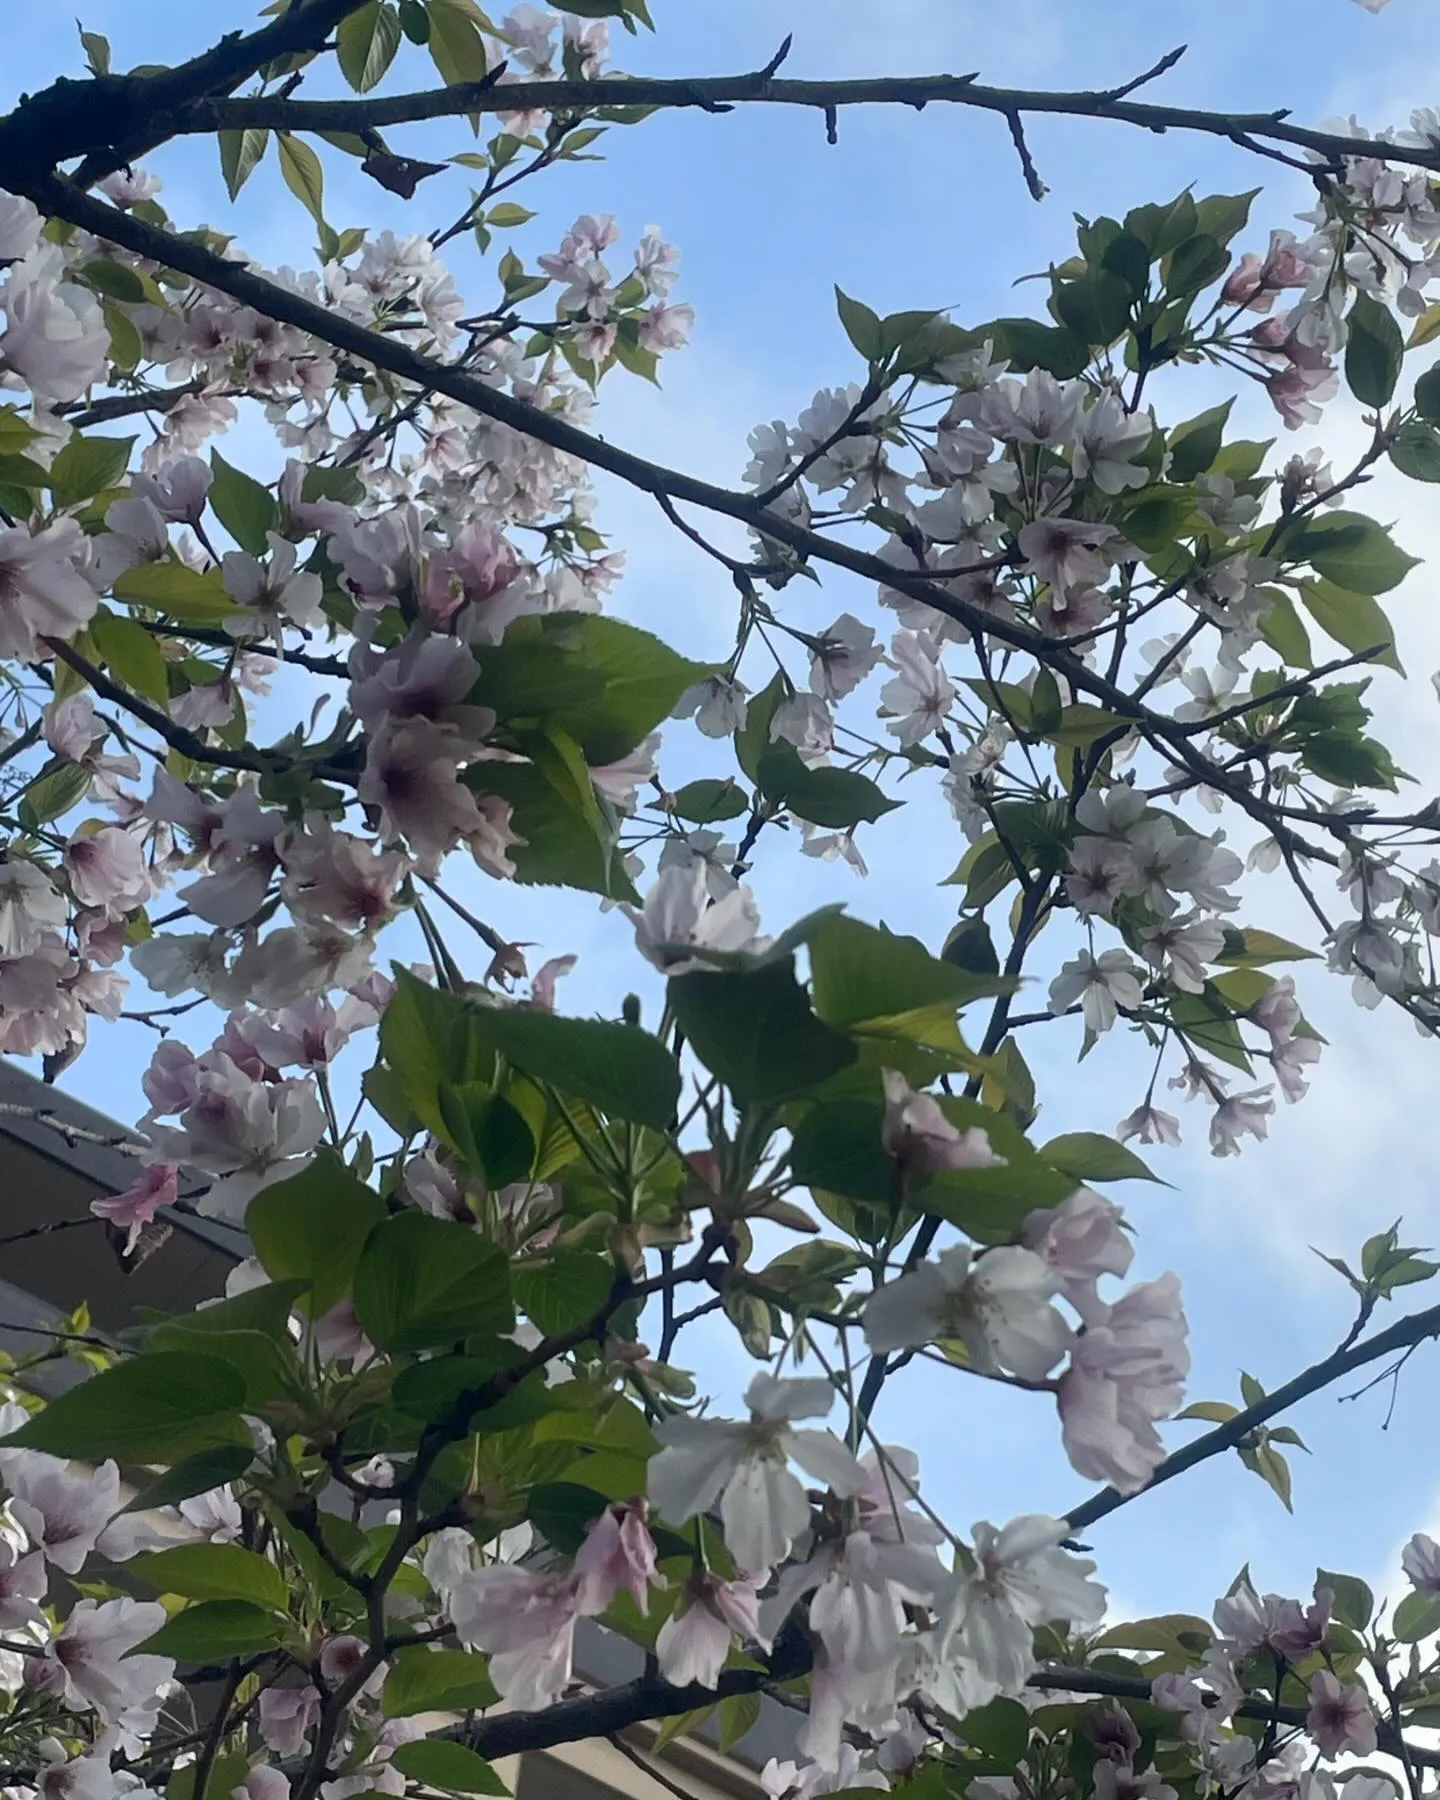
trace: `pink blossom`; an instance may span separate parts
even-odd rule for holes
[[[22,1555],[9,1540],[0,1537],[0,1630],[21,1631],[45,1623],[41,1603],[46,1595],[48,1583],[43,1556],[38,1552]]]
[[[104,376],[109,361],[110,339],[99,301],[89,290],[67,281],[65,253],[59,245],[40,243],[10,269],[8,283],[0,294],[0,304],[7,313],[7,327],[0,339],[0,363],[22,379],[38,399],[51,402],[74,402]]]
[[[577,1586],[577,1608],[584,1616],[603,1613],[620,1590],[628,1591],[641,1613],[648,1612],[648,1587],[667,1585],[656,1569],[656,1549],[646,1524],[643,1504],[635,1502],[606,1508],[593,1523],[573,1562],[573,1573]]]
[[[459,839],[487,832],[487,822],[472,791],[459,780],[459,764],[468,754],[466,745],[453,728],[418,718],[384,728],[371,739],[366,767],[358,787],[361,802],[376,809],[376,830],[387,843],[405,839],[423,872],[433,874]]]
[[[682,348],[688,341],[694,324],[695,308],[687,303],[674,304],[660,303],[641,313],[638,329],[638,341],[642,348],[655,352]]]
[[[941,1169],[983,1168],[1003,1165],[1005,1159],[993,1153],[987,1132],[974,1126],[962,1131],[948,1120],[939,1102],[932,1096],[916,1092],[899,1072],[886,1069],[883,1073],[885,1100],[883,1139],[885,1151],[912,1175],[924,1176]]]
[[[1165,1453],[1153,1422],[1172,1414],[1182,1398],[1181,1384],[1190,1367],[1178,1279],[1169,1274],[1134,1288],[1108,1309],[1097,1303],[1072,1348],[1070,1365],[1060,1381],[1059,1402],[1063,1443],[1072,1465],[1082,1476],[1106,1482],[1124,1494],[1143,1488]]]
[[[495,1563],[461,1576],[451,1599],[451,1617],[461,1643],[490,1653],[490,1675],[498,1691],[515,1711],[541,1711],[558,1700],[571,1679],[575,1624],[581,1613],[575,1580]]]
[[[1310,1684],[1310,1705],[1306,1720],[1306,1728],[1323,1756],[1331,1758],[1347,1753],[1367,1757],[1375,1752],[1377,1744],[1376,1720],[1365,1690],[1358,1685],[1342,1683],[1334,1673],[1326,1669],[1315,1673]]]
[[[98,604],[96,592],[81,572],[88,554],[87,543],[75,519],[65,515],[39,531],[8,527],[0,530],[0,656],[28,663],[41,662],[49,653],[39,639],[47,636],[69,640],[90,623]]]
[[[259,1729],[265,1744],[276,1756],[293,1757],[303,1750],[307,1735],[318,1721],[321,1707],[320,1695],[314,1687],[308,1685],[293,1687],[265,1686],[261,1691],[259,1699]]]
[[[697,1573],[688,1581],[678,1607],[661,1628],[655,1644],[661,1677],[675,1686],[699,1685],[714,1689],[736,1638],[768,1648],[769,1639],[762,1634],[758,1593],[761,1580],[741,1575],[728,1582],[706,1571]]]
[[[1081,1187],[1057,1208],[1032,1211],[1023,1224],[1020,1241],[1035,1251],[1049,1264],[1060,1284],[1060,1290],[1084,1317],[1107,1310],[1098,1301],[1096,1286],[1103,1275],[1124,1276],[1133,1260],[1133,1247],[1123,1228],[1123,1214],[1120,1208],[1088,1188]]]
[[[328,821],[317,820],[278,846],[283,870],[282,896],[292,915],[303,922],[334,925],[349,930],[372,931],[392,916],[395,893],[405,875],[407,864],[403,854],[384,850],[362,838],[333,829]]]
[[[1322,403],[1334,397],[1339,387],[1338,373],[1332,368],[1306,369],[1293,365],[1269,376],[1264,384],[1276,409],[1288,429],[1294,430],[1319,421],[1322,411]]]
[[[65,864],[72,894],[81,905],[104,911],[118,918],[136,910],[150,897],[152,885],[142,843],[120,827],[109,826],[73,837],[65,850]]]
[[[114,1725],[124,1713],[158,1702],[158,1691],[174,1675],[174,1661],[159,1655],[133,1655],[135,1648],[165,1625],[165,1609],[157,1603],[121,1598],[99,1603],[89,1598],[77,1602],[60,1634],[51,1642],[44,1661],[59,1674],[67,1702],[83,1709],[96,1709],[105,1723]]]
[[[1122,1143],[1137,1136],[1143,1144],[1162,1144],[1174,1147],[1180,1144],[1179,1120],[1176,1116],[1144,1103],[1117,1125],[1115,1135]]]
[[[198,457],[182,456],[164,463],[153,473],[137,473],[132,482],[133,492],[151,503],[163,518],[171,522],[197,524],[202,517],[213,477],[209,465]]]
[[[175,1163],[157,1162],[147,1166],[134,1183],[120,1194],[100,1197],[91,1202],[90,1211],[116,1227],[127,1231],[125,1250],[127,1254],[133,1250],[145,1225],[152,1221],[161,1207],[174,1205],[177,1199],[179,1167]]]

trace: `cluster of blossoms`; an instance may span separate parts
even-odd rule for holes
[[[178,1600],[179,1644],[195,1646],[220,1561],[245,1575],[258,1695],[230,1728],[246,1767],[231,1800],[299,1799],[344,1800],[434,1783],[405,1747],[425,1730],[390,1682],[453,1670],[457,1710],[542,1712],[574,1691],[578,1632],[603,1626],[643,1641],[663,1683],[711,1691],[765,1657],[810,1679],[796,1763],[765,1771],[774,1800],[888,1783],[926,1756],[964,1758],[971,1716],[1104,1649],[1105,1596],[1065,1520],[1035,1513],[958,1538],[920,1493],[918,1457],[866,1435],[877,1389],[783,1372],[819,1348],[816,1320],[868,1351],[867,1387],[925,1349],[964,1372],[1053,1398],[1070,1466],[1127,1499],[1154,1479],[1191,1360],[1177,1277],[1138,1282],[1121,1210],[1027,1138],[1035,1097],[1006,1010],[1034,935],[1058,922],[1049,1014],[1081,1017],[1088,1042],[1123,1024],[1158,1054],[1150,1092],[1117,1135],[1173,1144],[1179,1121],[1151,1102],[1167,1054],[1225,1156],[1304,1091],[1320,1048],[1290,980],[1263,971],[1298,948],[1236,926],[1243,859],[1186,812],[1231,804],[1273,828],[1249,859],[1260,872],[1316,859],[1302,830],[1323,830],[1354,918],[1324,932],[1361,1002],[1401,999],[1427,1029],[1440,1014],[1426,939],[1440,935],[1440,870],[1366,841],[1363,791],[1399,777],[1364,729],[1363,686],[1286,681],[1311,660],[1296,601],[1364,651],[1401,555],[1316,455],[1263,476],[1264,446],[1224,442],[1225,410],[1165,430],[1145,381],[1165,363],[1206,359],[1252,374],[1289,427],[1313,421],[1370,314],[1420,316],[1440,267],[1440,210],[1428,177],[1353,158],[1307,224],[1230,265],[1245,206],[1192,199],[1081,227],[1081,261],[1054,273],[1053,325],[847,320],[870,373],[751,436],[753,562],[723,556],[743,601],[733,657],[703,666],[599,612],[624,560],[605,546],[576,438],[611,367],[646,375],[690,334],[671,244],[652,226],[622,263],[615,218],[587,212],[530,271],[511,253],[493,310],[469,315],[435,237],[322,231],[321,267],[264,276],[282,313],[299,301],[472,377],[475,407],[409,387],[223,291],[238,248],[219,245],[208,285],[0,197],[0,585],[0,654],[17,666],[0,777],[0,1051],[63,1062],[125,1005],[126,964],[179,1013],[207,1001],[225,1020],[200,1054],[161,1028],[135,1182],[93,1204],[133,1253],[160,1212],[180,1204],[248,1228],[256,1249],[209,1320],[166,1321],[96,1383],[145,1383],[182,1348],[198,1411],[164,1390],[177,1464],[232,1452],[231,1484],[133,1511],[113,1459],[82,1471],[42,1447],[67,1442],[67,1402],[0,1418],[0,1674],[24,1797],[93,1800],[133,1794],[176,1684],[165,1610],[99,1577],[67,1612],[49,1582],[112,1564]],[[1381,1722],[1356,1633],[1323,1583],[1310,1605],[1256,1594],[1246,1579],[1216,1607],[1216,1632],[1134,1672],[1135,1698],[1175,1721],[1144,1736],[1122,1706],[1082,1718],[1098,1800],[1254,1789],[1256,1800],[1334,1800],[1332,1776],[1234,1723],[1307,1694],[1306,1738],[1324,1760],[1376,1750]],[[767,825],[795,821],[806,853],[866,869],[856,833],[895,805],[869,774],[933,772],[965,843],[963,922],[945,957],[860,925],[823,970],[823,914],[771,942],[743,874]],[[571,956],[552,957],[517,998],[525,958],[440,886],[452,869],[583,888],[624,909],[641,956],[671,983],[661,1029],[550,1016]],[[606,22],[520,6],[497,25],[457,0],[445,23],[513,82],[598,76],[609,54]],[[835,520],[872,526],[890,641],[849,611],[816,633],[780,618],[780,600]],[[759,1361],[740,1419],[711,1417],[674,1356],[677,1288],[702,1282]],[[522,154],[557,161],[569,116],[505,111],[462,229],[504,229],[490,180]],[[734,744],[748,781],[660,783],[657,728],[668,714]],[[340,1126],[331,1065],[377,1025],[382,1050],[363,1091],[385,1133]],[[244,417],[264,417],[287,464],[271,487],[201,450]],[[432,889],[494,952],[485,983],[468,983],[425,908]],[[261,749],[251,722],[309,674],[324,686],[308,725]],[[102,182],[116,216],[167,229],[155,177],[127,169]],[[422,925],[433,964],[382,974],[382,934],[402,913]],[[976,994],[997,1001],[982,1060],[959,1039],[957,1013]],[[1404,1559],[1421,1603],[1440,1593],[1440,1550],[1418,1537]],[[155,421],[145,449],[90,433],[134,402]],[[361,23],[398,41],[424,7],[379,0]],[[813,1239],[754,1269],[755,1221]],[[985,915],[1017,886],[1004,976]],[[154,1555],[216,1548],[193,1590]],[[1050,1792],[1023,1763],[990,1800]],[[644,1301],[664,1295],[657,1352],[638,1340]],[[1275,1079],[1236,1092],[1209,1054]],[[866,693],[883,728],[874,741],[844,723]],[[707,1072],[687,1114],[680,1053]],[[516,310],[549,290],[554,318],[522,322]],[[1418,402],[1406,455],[1430,454]]]

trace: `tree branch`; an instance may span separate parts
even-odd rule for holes
[[[107,75],[85,80],[62,78],[37,94],[25,96],[12,112],[0,119],[0,168],[39,175],[76,156],[87,158],[75,178],[84,187],[177,134],[179,114],[201,98],[228,94],[271,62],[320,49],[333,28],[368,0],[301,0],[268,25],[247,35],[232,31],[200,55],[180,65],[145,75]]]
[[[1314,153],[1326,165],[1363,156],[1440,171],[1440,147],[1409,146],[1315,130],[1291,123],[1286,111],[1232,114],[1129,100],[1134,88],[1173,67],[1183,52],[1176,50],[1134,82],[1106,90],[1052,91],[981,86],[973,75],[872,78],[844,81],[778,79],[763,71],[727,77],[665,79],[615,76],[592,81],[534,81],[498,84],[468,83],[431,91],[354,100],[300,101],[277,97],[199,101],[187,109],[177,129],[183,132],[252,128],[298,131],[364,131],[446,117],[535,109],[570,114],[608,108],[695,109],[711,112],[751,104],[794,106],[828,112],[852,106],[898,105],[921,110],[932,104],[958,105],[996,113],[1010,121],[1026,115],[1053,115],[1111,120],[1159,133],[1173,130],[1198,132],[1268,153],[1267,145],[1286,144]]]
[[[1057,1666],[1039,1669],[1027,1684],[1036,1690],[1149,1700],[1151,1684],[1144,1680],[1092,1669]],[[1308,1708],[1281,1704],[1269,1699],[1243,1700],[1236,1710],[1239,1716],[1268,1722],[1273,1721],[1301,1729],[1306,1728]],[[1422,1749],[1402,1737],[1399,1731],[1377,1719],[1379,1750],[1427,1767],[1440,1767],[1440,1750]]]
[[[1146,1493],[1216,1455],[1239,1446],[1254,1429],[1341,1378],[1398,1349],[1414,1346],[1440,1334],[1440,1304],[1402,1319],[1384,1331],[1358,1345],[1331,1353],[1258,1402],[1164,1459],[1141,1494]],[[1139,1497],[1107,1488],[1065,1514],[1072,1531],[1079,1531]]]

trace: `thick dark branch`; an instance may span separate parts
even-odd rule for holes
[[[335,27],[367,0],[303,0],[252,34],[228,33],[202,54],[178,66],[146,75],[109,75],[80,81],[62,78],[38,94],[25,97],[14,111],[0,120],[0,167],[38,173],[51,171],[58,163],[82,155],[91,159],[77,177],[86,184],[174,136],[183,110],[202,98],[228,94],[267,65],[290,56],[319,50]]]
[[[188,109],[178,129],[185,132],[254,127],[296,131],[363,131],[444,117],[536,109],[571,115],[615,106],[714,111],[743,104],[795,106],[825,111],[862,105],[901,105],[919,110],[930,104],[952,104],[997,113],[1009,121],[1025,115],[1055,115],[1112,120],[1160,133],[1176,129],[1220,137],[1251,149],[1281,142],[1313,153],[1331,166],[1348,157],[1369,157],[1440,170],[1440,147],[1408,146],[1314,130],[1292,123],[1285,111],[1233,114],[1135,101],[1127,97],[1134,84],[1111,90],[1055,91],[998,88],[982,85],[971,75],[877,78],[842,81],[779,79],[760,72],[736,76],[687,79],[612,77],[589,82],[534,81],[492,86],[475,82],[419,93],[336,101],[305,101],[270,98],[200,101]],[[1174,53],[1141,79],[1148,79],[1178,58]]]
[[[175,387],[106,396],[87,405],[61,406],[56,410],[77,430],[146,412],[168,413],[185,398],[200,392],[204,382],[198,379]]]
[[[764,1670],[734,1670],[722,1674],[715,1690],[695,1684],[677,1688],[656,1675],[648,1674],[593,1695],[562,1701],[542,1712],[502,1714],[453,1733],[492,1762],[503,1757],[614,1734],[642,1722],[674,1717],[738,1695],[750,1694],[808,1673],[813,1662],[808,1642],[797,1633],[780,1639]]]
[[[1036,1690],[1084,1695],[1149,1700],[1150,1684],[1144,1680],[1092,1669],[1054,1666],[1037,1671],[1027,1684]],[[1237,1709],[1239,1716],[1305,1729],[1308,1717],[1308,1708],[1281,1704],[1266,1698],[1244,1700]],[[1440,1767],[1440,1750],[1421,1749],[1405,1738],[1392,1726],[1377,1720],[1379,1749],[1389,1754],[1405,1756],[1417,1764],[1429,1767]]]
[[[1215,1456],[1237,1447],[1258,1427],[1336,1381],[1382,1357],[1440,1335],[1440,1304],[1402,1319],[1384,1331],[1362,1343],[1336,1352],[1305,1370],[1254,1405],[1164,1459],[1142,1494]],[[1139,1497],[1106,1489],[1065,1514],[1071,1528],[1077,1532]]]
[[[54,654],[82,676],[101,697],[122,708],[153,730],[169,744],[191,760],[221,767],[264,774],[273,772],[281,763],[259,751],[233,750],[209,744],[187,729],[178,725],[162,710],[115,682],[69,644],[61,640],[46,638],[45,642]]]

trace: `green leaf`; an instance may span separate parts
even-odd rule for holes
[[[969,1712],[961,1723],[960,1730],[965,1742],[986,1755],[1012,1766],[1023,1763],[1028,1753],[1031,1731],[1030,1717],[1025,1707],[1010,1697],[1001,1697]]]
[[[612,1264],[600,1256],[577,1249],[558,1248],[540,1262],[517,1263],[511,1267],[516,1304],[546,1337],[565,1332],[596,1316],[608,1300],[617,1275]]]
[[[293,1392],[300,1384],[288,1327],[291,1309],[308,1284],[295,1280],[274,1282],[190,1313],[158,1321],[148,1333],[147,1348],[212,1355],[235,1366],[246,1382],[245,1409],[257,1412],[265,1403]]]
[[[92,74],[99,76],[108,76],[111,72],[111,47],[109,41],[105,36],[79,28],[80,41],[87,58],[87,66]]]
[[[265,555],[268,548],[268,534],[278,527],[278,503],[268,489],[247,474],[229,464],[218,452],[211,450],[213,476],[208,502],[221,523],[240,547],[256,558]]]
[[[1291,1474],[1287,1460],[1267,1443],[1255,1448],[1240,1448],[1239,1454],[1242,1464],[1262,1479],[1278,1497],[1288,1512],[1293,1511]]]
[[[1258,188],[1236,195],[1218,195],[1206,197],[1197,203],[1195,209],[1195,223],[1197,231],[1212,237],[1222,244],[1228,244],[1248,223],[1252,204],[1262,190]]]
[[[510,1101],[480,1083],[453,1084],[441,1081],[438,1096],[440,1110],[447,1127],[446,1135],[472,1172],[481,1178],[488,1189],[499,1189],[527,1179],[535,1161],[536,1143],[528,1122]]]
[[[512,202],[503,202],[487,210],[484,223],[493,228],[506,229],[518,227],[532,220],[536,215],[533,211]]]
[[[541,1484],[531,1490],[527,1507],[528,1516],[546,1542],[563,1554],[573,1554],[584,1540],[590,1523],[606,1508],[608,1496],[572,1481]]]
[[[430,20],[422,0],[399,0],[399,16],[402,30],[409,41],[422,47],[428,43],[430,34]]]
[[[330,1151],[321,1151],[300,1174],[266,1187],[251,1202],[246,1215],[246,1227],[262,1265],[274,1281],[303,1281],[310,1289],[309,1311],[317,1319],[329,1311],[348,1293],[363,1248],[373,1229],[386,1217],[386,1204]]]
[[[318,225],[324,226],[323,203],[324,174],[322,166],[316,153],[307,143],[288,132],[276,133],[280,167],[284,180]]]
[[[1151,203],[1133,209],[1125,216],[1124,229],[1146,244],[1152,256],[1158,258],[1170,252],[1196,233],[1200,223],[1198,209],[1191,195],[1185,191],[1172,203]]]
[[[1046,734],[1047,741],[1065,748],[1087,749],[1099,739],[1129,728],[1132,722],[1123,716],[1087,703],[1073,703],[1065,707],[1060,726],[1054,731]]]
[[[145,285],[135,270],[104,257],[85,264],[79,271],[86,284],[96,292],[110,299],[133,305],[143,303],[147,297]]]
[[[71,507],[119,484],[125,475],[135,438],[108,438],[76,434],[56,455],[50,467],[48,481],[56,508]]]
[[[1203,1051],[1249,1074],[1254,1072],[1233,1015],[1235,1009],[1227,1005],[1212,983],[1208,983],[1201,995],[1180,994],[1172,1001],[1171,1012],[1175,1024],[1193,1044]]]
[[[550,1083],[563,1094],[584,1100],[609,1116],[668,1130],[680,1095],[681,1074],[673,1055],[656,1039],[638,1028],[603,1021],[567,1018],[516,1008],[475,1006],[474,1029],[480,1040],[538,1083]]]
[[[1067,329],[1044,325],[1034,320],[1006,318],[985,329],[986,336],[995,338],[997,355],[1003,356],[1017,372],[1025,373],[1035,368],[1045,369],[1061,380],[1078,377],[1090,363],[1090,348],[1084,338]]]
[[[896,1167],[883,1147],[883,1108],[877,1103],[845,1102],[823,1102],[807,1110],[792,1129],[791,1172],[798,1185],[888,1208],[897,1196]]]
[[[134,1653],[164,1655],[181,1662],[207,1662],[251,1655],[279,1646],[285,1634],[287,1621],[251,1602],[237,1599],[218,1599],[195,1604],[174,1615],[161,1629],[137,1646]]]
[[[1003,977],[973,974],[932,956],[916,938],[888,933],[845,916],[831,915],[819,924],[810,942],[813,1005],[818,1017],[840,1030],[865,1030],[913,1012],[933,1009],[950,1013],[974,999],[1008,990]]]
[[[848,338],[858,353],[870,363],[881,361],[885,353],[884,331],[880,319],[869,307],[845,294],[837,285],[835,289],[837,313]]]
[[[341,21],[337,31],[337,51],[340,68],[351,88],[363,94],[375,87],[387,72],[398,50],[402,35],[399,16],[388,4],[381,5],[380,0],[371,1]]]
[[[123,1512],[147,1511],[175,1505],[182,1501],[229,1484],[243,1475],[254,1459],[254,1448],[249,1445],[234,1444],[203,1451],[185,1459],[140,1490],[123,1508]]]
[[[262,161],[267,149],[270,135],[268,129],[246,128],[242,130],[222,130],[218,135],[222,173],[229,197],[233,202],[257,165]]]
[[[1192,1403],[1174,1416],[1179,1420],[1197,1420],[1210,1423],[1225,1424],[1237,1416],[1240,1409],[1230,1403],[1203,1401]]]
[[[795,766],[773,790],[767,786],[770,797],[781,800],[795,814],[811,823],[825,828],[849,831],[860,823],[873,822],[899,807],[900,802],[889,799],[871,779],[852,770],[832,767],[806,767],[797,756]]]
[[[1142,1159],[1121,1142],[1102,1134],[1079,1132],[1056,1137],[1039,1149],[1040,1158],[1055,1168],[1081,1182],[1131,1179],[1158,1180]]]
[[[1440,421],[1440,364],[1436,364],[1419,376],[1414,384],[1413,397],[1415,407],[1420,418],[1431,423]],[[1432,337],[1440,332],[1440,304],[1432,304],[1427,313],[1427,318],[1433,315],[1435,330],[1431,333]]]
[[[1088,345],[1097,349],[1107,347],[1125,332],[1129,321],[1132,294],[1130,284],[1123,277],[1100,269],[1076,281],[1061,283],[1054,294],[1054,309],[1062,324]]]
[[[1260,621],[1260,628],[1265,640],[1289,667],[1306,670],[1314,668],[1314,660],[1307,631],[1289,595],[1279,588],[1269,587],[1260,590],[1269,604]]]
[[[1211,468],[1221,448],[1224,430],[1234,403],[1233,398],[1176,427],[1169,437],[1170,461],[1167,479],[1177,483],[1188,483]]]
[[[117,368],[130,373],[136,368],[144,353],[144,342],[130,317],[117,305],[107,302],[101,306],[110,340],[110,359]]]
[[[1440,432],[1435,426],[1416,419],[1405,424],[1390,444],[1388,453],[1395,468],[1412,479],[1428,483],[1440,482]]]
[[[477,1008],[472,1003],[422,982],[408,970],[396,967],[396,991],[382,1017],[379,1029],[380,1050],[392,1073],[397,1077],[418,1119],[432,1131],[444,1137],[448,1131],[438,1096],[442,1081],[461,1087],[474,1083],[491,1088],[495,1073],[495,1054],[481,1038],[476,1027]]]
[[[1333,1614],[1338,1620],[1358,1631],[1366,1630],[1374,1611],[1375,1604],[1373,1592],[1366,1582],[1356,1576],[1319,1569],[1316,1573],[1316,1587],[1330,1588],[1334,1597]]]
[[[235,610],[235,603],[225,591],[220,569],[214,568],[198,571],[176,560],[134,566],[118,575],[111,590],[117,600],[149,606],[181,622],[205,626],[221,624],[227,615]]]
[[[669,1005],[701,1063],[725,1083],[742,1106],[779,1101],[802,1094],[856,1060],[856,1050],[850,1039],[818,1020],[795,976],[793,958],[738,972],[701,972],[672,978],[668,986]]]
[[[576,741],[590,767],[601,767],[621,760],[670,714],[681,694],[710,673],[710,667],[686,660],[653,635],[609,616],[558,613],[515,620],[500,645],[485,651],[471,702],[492,707],[502,723],[518,720],[537,726],[557,725]]]
[[[461,1650],[433,1649],[418,1645],[403,1647],[394,1654],[381,1694],[381,1709],[386,1718],[405,1717],[424,1712],[461,1712],[486,1709],[497,1702],[498,1696],[488,1673],[488,1657]]]
[[[1388,404],[1394,395],[1403,363],[1404,343],[1399,326],[1389,308],[1362,292],[1357,294],[1347,321],[1347,340],[1345,354],[1345,376],[1351,392],[1362,405],[1379,408]]]
[[[401,1773],[427,1787],[449,1792],[505,1796],[510,1792],[489,1762],[463,1745],[441,1739],[421,1739],[401,1744],[393,1753],[391,1760]]]
[[[722,1755],[729,1755],[736,1745],[745,1737],[758,1721],[761,1709],[761,1698],[758,1692],[733,1695],[721,1703],[717,1712],[717,1742]]]
[[[1274,962],[1314,959],[1317,954],[1271,933],[1253,928],[1241,930],[1227,928],[1224,951],[1217,961],[1220,965],[1233,968],[1263,968]]]
[[[11,405],[0,406],[0,455],[7,456],[22,453],[40,433]]]
[[[1440,1595],[1413,1591],[1404,1597],[1395,1608],[1390,1627],[1391,1634],[1402,1643],[1415,1643],[1440,1631]]]
[[[172,1549],[136,1556],[126,1566],[161,1593],[175,1594],[191,1600],[237,1599],[250,1601],[266,1608],[283,1612],[289,1603],[286,1579],[276,1565],[252,1551],[230,1543],[183,1544]]]
[[[1356,653],[1371,650],[1380,651],[1371,660],[1402,675],[1404,671],[1395,649],[1393,626],[1380,604],[1368,594],[1351,592],[1324,578],[1301,582],[1300,593],[1306,609],[1328,635],[1347,650]]]
[[[80,802],[87,792],[91,781],[91,771],[84,766],[60,761],[50,766],[26,786],[21,797],[20,807],[23,823],[31,830],[63,815]]]
[[[690,782],[671,796],[672,809],[680,817],[699,825],[723,822],[740,817],[748,810],[750,802],[744,791],[732,777],[724,780],[703,779]]]
[[[1145,1619],[1123,1622],[1107,1630],[1095,1642],[1095,1647],[1103,1649],[1124,1649],[1167,1653],[1186,1648],[1184,1639],[1192,1637],[1207,1641],[1213,1639],[1213,1629],[1204,1619],[1193,1615],[1174,1614]]]
[[[466,1226],[408,1210],[378,1224],[365,1243],[354,1276],[354,1305],[363,1329],[372,1342],[385,1351],[413,1351],[433,1348],[472,1336],[496,1335],[514,1328],[506,1258],[499,1246],[479,1237]]]
[[[753,781],[758,781],[760,762],[771,746],[771,727],[775,711],[786,697],[786,687],[782,675],[778,672],[764,689],[749,700],[744,725],[734,734],[733,742],[742,771]]]
[[[1183,240],[1169,255],[1164,264],[1166,292],[1181,297],[1197,294],[1224,274],[1230,262],[1225,248],[1209,235],[1198,234]]]
[[[447,86],[483,80],[488,71],[484,40],[471,8],[467,8],[461,0],[428,0],[429,34],[428,45],[435,68]]]
[[[178,1462],[202,1450],[250,1440],[238,1411],[244,1401],[244,1381],[228,1363],[201,1355],[155,1352],[125,1360],[55,1397],[4,1442],[65,1458],[95,1461],[112,1457],[121,1462]]]
[[[510,847],[518,884],[568,887],[594,893],[610,899],[636,903],[639,898],[618,851],[618,827],[590,795],[582,810],[535,766],[519,763],[486,762],[473,765],[466,778],[477,792],[496,794],[511,804],[511,828],[526,842]]]
[[[90,635],[102,662],[121,683],[136,693],[165,705],[169,701],[168,667],[155,636],[135,619],[114,613],[102,606],[97,611],[89,627]]]

